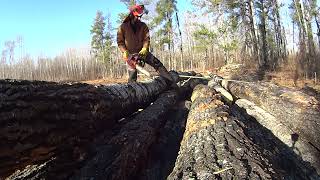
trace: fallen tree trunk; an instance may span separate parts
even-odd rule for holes
[[[11,174],[14,170],[23,168],[28,165],[46,161],[57,155],[73,159],[75,163],[84,159],[87,144],[91,142],[92,138],[101,131],[110,129],[116,124],[118,119],[131,114],[141,108],[145,108],[156,99],[158,95],[166,89],[166,85],[163,79],[159,78],[152,81],[144,83],[136,83],[121,85],[97,86],[85,84],[60,84],[51,82],[2,80],[0,82],[0,161],[0,178]]]
[[[177,111],[172,111],[173,106],[175,103],[176,99],[183,99],[183,98],[191,95],[193,84],[201,83],[201,81],[193,79],[181,86],[177,95],[173,92],[169,92],[162,95],[150,106],[145,109],[132,120],[121,128],[121,131],[109,141],[104,143],[98,152],[96,156],[89,161],[73,179],[85,178],[104,179],[141,179],[144,173],[144,169],[148,167],[149,160],[153,155],[149,154],[155,152],[151,149],[158,147],[159,135],[167,136],[165,125],[175,123],[173,122],[167,122],[171,119],[177,116],[167,113],[173,113]],[[178,137],[174,137],[171,141],[171,143],[175,143],[173,139]],[[165,151],[162,149],[157,149],[157,151]],[[158,168],[155,172],[160,172]],[[179,133],[177,131],[175,128],[175,133]],[[171,154],[173,152],[167,152]]]
[[[174,166],[179,151],[180,145],[183,135],[189,110],[191,106],[191,101],[180,101],[173,107],[169,111],[166,116],[168,119],[165,125],[161,131],[157,140],[151,148],[149,158],[145,160],[147,161],[147,165],[136,179],[143,180],[162,180],[166,179],[171,172]]]
[[[186,128],[181,145],[178,157],[173,170],[168,179],[229,179],[258,179],[262,177],[265,179],[280,178],[282,174],[273,169],[270,163],[262,156],[260,151],[244,133],[240,126],[236,122],[236,118],[229,116],[229,107],[223,104],[221,96],[211,89],[206,86],[199,86],[194,90],[192,97],[193,102],[188,116]]]
[[[302,140],[296,141],[297,137],[293,131],[285,125],[280,122],[272,115],[261,108],[257,106],[253,103],[245,99],[238,99],[235,103],[234,107],[231,111],[247,125],[252,125],[254,126],[247,127],[248,131],[259,132],[252,135],[256,142],[262,141],[258,144],[264,149],[269,150],[268,155],[272,156],[272,159],[279,158],[273,162],[282,168],[284,171],[293,172],[289,175],[293,178],[302,179],[318,179],[320,178],[316,171],[317,169],[319,173],[320,161],[319,163],[320,152],[315,150],[311,145],[306,142]],[[238,113],[245,114],[246,117],[242,117]],[[254,125],[255,122],[260,124],[258,125]],[[309,163],[313,166],[316,170],[309,165]],[[274,151],[275,147],[277,147],[277,151]],[[259,125],[264,127],[265,128],[259,127]],[[277,141],[281,141],[278,144]],[[267,135],[262,135],[264,133]],[[277,143],[276,145],[273,143]]]
[[[294,131],[294,133],[298,135],[299,139],[302,138],[306,142],[307,142],[315,148],[315,150],[320,151],[320,135],[319,131],[320,127],[320,107],[319,103],[317,99],[302,92],[280,87],[272,84],[266,83],[256,83],[226,82],[228,83],[223,83],[225,88],[229,89],[232,94],[240,98],[247,99],[253,102],[265,110],[273,115],[281,123],[287,126]]]
[[[177,95],[174,91],[170,91],[160,95],[160,97],[155,102],[140,113],[131,121],[124,125],[118,135],[114,136],[111,140],[104,145],[94,158],[85,165],[78,174],[71,179],[120,179],[134,179],[142,169],[146,166],[148,154],[149,154],[150,148],[156,141],[157,137],[167,120],[165,116],[169,109],[176,103]]]

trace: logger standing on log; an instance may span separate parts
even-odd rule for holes
[[[149,52],[150,38],[149,29],[145,23],[140,21],[141,17],[145,12],[144,5],[135,5],[129,8],[130,12],[123,22],[120,26],[117,33],[117,43],[120,50],[123,54],[123,59],[126,61],[129,73],[129,77],[128,82],[135,82],[137,79],[137,75],[136,62],[132,59],[128,55],[138,53],[141,58],[148,64],[152,66],[162,77],[166,79],[168,85],[170,85],[173,87],[177,86],[174,81],[171,75],[163,65],[154,55]]]

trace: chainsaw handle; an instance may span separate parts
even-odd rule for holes
[[[142,67],[144,67],[145,63],[144,59],[139,55],[141,54],[135,53],[134,54],[130,54],[127,61],[128,65],[133,68],[136,69],[136,65],[138,65]]]

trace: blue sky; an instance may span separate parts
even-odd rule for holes
[[[105,15],[109,12],[114,25],[112,26],[117,27],[116,20],[120,12],[126,12],[128,11],[124,4],[117,0],[35,0],[0,0],[0,20],[1,24],[0,33],[0,51],[2,51],[5,40],[15,40],[17,36],[23,36],[25,51],[33,56],[38,56],[40,55],[52,57],[62,52],[67,48],[76,48],[89,46],[91,37],[90,33],[90,29],[97,10],[101,10]],[[178,0],[178,8],[181,14],[186,9],[190,7],[190,3],[186,0]]]

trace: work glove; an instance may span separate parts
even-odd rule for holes
[[[140,56],[144,59],[145,59],[148,53],[148,52],[147,48],[142,48],[139,53]]]
[[[129,52],[127,50],[123,52],[123,59],[127,61],[129,56]]]

